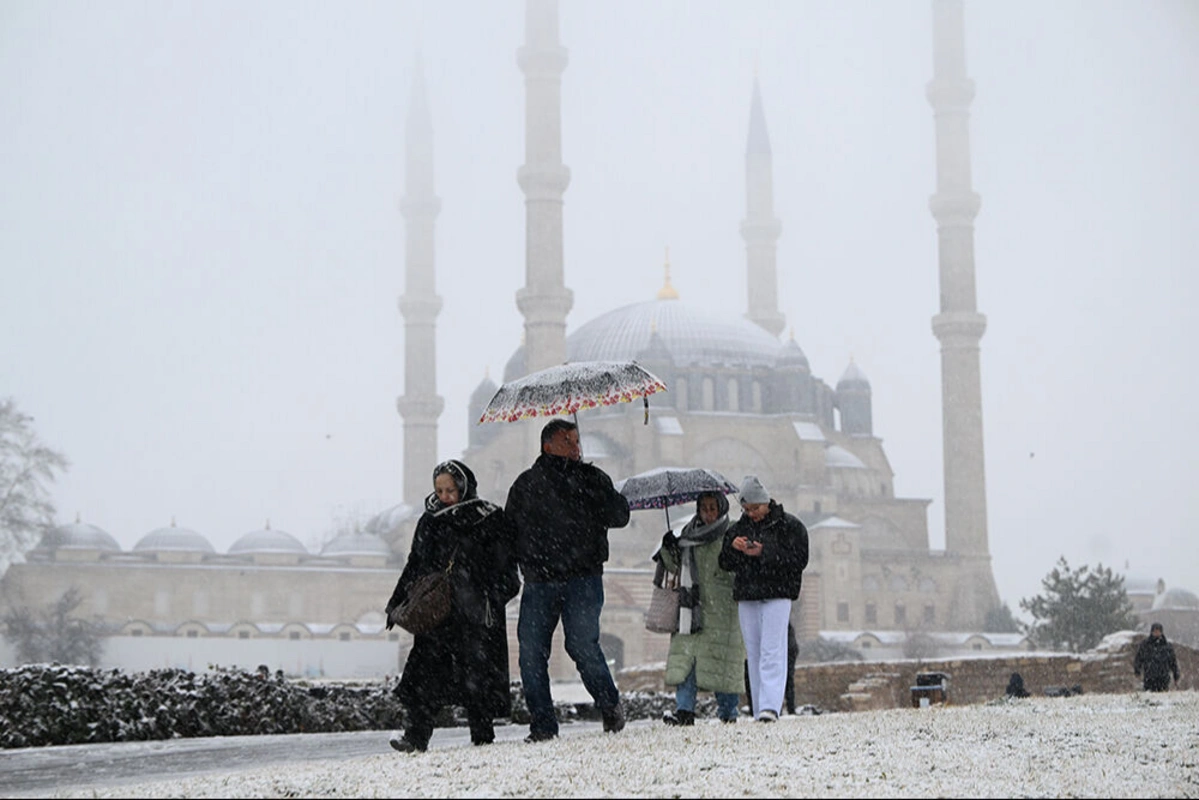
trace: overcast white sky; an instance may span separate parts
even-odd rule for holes
[[[404,287],[404,122],[419,50],[435,129],[438,259],[441,456],[459,455],[467,440],[467,397],[488,370],[497,381],[523,330],[514,295],[524,280],[524,206],[515,171],[523,161],[523,2],[0,2],[0,388],[36,419],[38,434],[73,461],[53,492],[63,522],[80,515],[129,546],[172,519],[207,536],[220,551],[266,521],[312,543],[340,519],[368,515],[401,501],[403,329],[396,302]],[[976,227],[978,307],[990,320],[981,350],[990,540],[1000,594],[1016,613],[1060,555],[1199,590],[1199,427],[1195,424],[1199,203],[1199,4],[1060,1],[966,4],[967,66],[977,88],[971,120],[974,187],[983,200]],[[569,330],[609,309],[654,297],[666,246],[682,300],[735,317],[745,312],[744,153],[754,68],[759,76],[774,155],[780,306],[817,375],[834,384],[852,357],[873,383],[874,432],[884,440],[901,496],[929,498],[933,546],[943,546],[939,347],[929,327],[938,305],[936,230],[926,204],[935,182],[933,116],[923,92],[932,72],[930,3],[572,0],[561,7],[561,34],[570,59],[562,82],[564,160],[574,175],[565,197],[566,279],[575,296]]]

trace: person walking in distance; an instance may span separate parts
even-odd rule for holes
[[[600,617],[604,603],[603,570],[609,555],[608,529],[625,527],[631,518],[627,499],[616,491],[609,476],[597,466],[583,462],[577,425],[559,417],[546,424],[540,433],[541,452],[532,466],[518,476],[509,491],[505,509],[516,528],[516,556],[524,582],[518,624],[519,662],[523,693],[531,718],[527,742],[541,742],[558,736],[558,722],[553,705],[548,667],[554,631],[561,621],[566,652],[574,662],[584,686],[602,714],[604,732],[617,733],[626,725],[619,695],[600,644]]]
[[[1143,687],[1145,691],[1161,692],[1169,690],[1171,673],[1176,684],[1179,680],[1180,674],[1175,653],[1165,636],[1162,624],[1154,622],[1151,626],[1150,635],[1139,645],[1134,661],[1134,675],[1143,676]]]
[[[803,572],[809,561],[809,540],[806,528],[798,518],[785,512],[782,505],[773,500],[756,475],[745,476],[739,494],[743,514],[725,534],[720,557],[721,567],[734,573],[734,597],[737,601],[740,626],[746,650],[754,719],[760,722],[773,722],[778,719],[784,700],[787,664],[787,628],[793,601],[799,597]]]

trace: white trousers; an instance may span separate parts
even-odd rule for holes
[[[746,649],[750,688],[753,704],[752,712],[755,720],[763,709],[769,709],[781,715],[784,699],[787,663],[787,627],[793,602],[787,597],[767,600],[738,602],[739,623]]]

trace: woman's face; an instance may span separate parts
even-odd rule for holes
[[[699,515],[702,522],[706,525],[711,524],[719,518],[720,514],[718,501],[713,497],[702,497],[699,502]]]
[[[451,475],[447,473],[441,473],[436,476],[434,480],[434,486],[436,494],[441,503],[446,506],[451,506],[460,501],[459,491],[456,484]]]

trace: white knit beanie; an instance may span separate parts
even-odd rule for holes
[[[756,475],[746,475],[739,490],[740,502],[744,504],[768,504],[770,501],[770,496]]]

